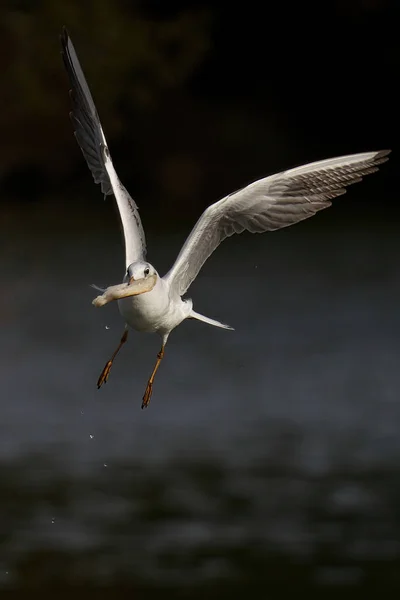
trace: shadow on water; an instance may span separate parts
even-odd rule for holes
[[[400,588],[399,375],[398,365],[399,297],[399,267],[396,228],[299,228],[269,236],[242,236],[223,245],[190,291],[198,311],[234,325],[236,332],[222,332],[200,324],[186,323],[172,335],[149,410],[139,411],[143,388],[158,348],[158,339],[134,334],[115,366],[108,385],[98,393],[94,386],[98,373],[122,331],[115,305],[97,312],[90,304],[94,292],[87,285],[117,283],[121,268],[119,238],[82,228],[38,239],[34,233],[13,225],[3,241],[8,260],[2,267],[3,292],[1,297],[2,395],[0,490],[1,532],[0,585],[4,591],[38,588],[45,597],[47,589],[91,591],[95,586],[115,596],[129,591],[149,597],[162,589],[166,597],[237,597],[263,590],[361,595],[377,586],[381,593]],[[157,236],[150,259],[166,270],[182,240]]]

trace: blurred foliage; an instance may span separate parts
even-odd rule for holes
[[[201,209],[247,183],[278,170],[323,158],[378,147],[393,147],[393,124],[396,120],[398,101],[395,73],[400,57],[393,0],[332,0],[327,3],[293,4],[289,15],[285,3],[273,2],[262,5],[229,5],[207,2],[197,3],[126,0],[68,0],[3,0],[0,4],[0,47],[3,59],[3,84],[0,96],[2,143],[0,147],[0,197],[6,211],[16,198],[28,201],[67,198],[83,206],[90,197],[100,198],[73,138],[68,116],[70,109],[67,78],[62,65],[58,36],[64,24],[69,31],[98,108],[119,176],[138,202],[144,222],[163,225],[166,218],[178,227],[196,219]],[[370,58],[353,65],[361,49]],[[285,22],[283,46],[280,24]]]
[[[112,137],[121,129],[118,107],[122,102],[138,110],[155,108],[161,101],[165,91],[179,87],[202,60],[209,49],[210,13],[204,10],[191,9],[182,11],[172,18],[155,20],[146,16],[140,3],[121,0],[98,0],[59,2],[48,0],[27,1],[4,0],[0,9],[0,48],[4,63],[2,93],[0,97],[0,124],[2,132],[0,151],[1,169],[0,176],[20,163],[45,165],[50,170],[63,168],[66,140],[71,141],[71,129],[65,125],[69,108],[66,77],[63,68],[57,39],[63,25],[67,27],[76,48],[95,98],[100,99],[100,112],[102,119],[107,121],[107,136]]]

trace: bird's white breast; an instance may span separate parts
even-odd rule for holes
[[[190,311],[188,304],[179,298],[179,302],[170,300],[169,285],[161,278],[157,276],[157,283],[151,291],[135,296],[118,300],[119,311],[129,326],[138,331],[151,332],[158,332],[162,334],[170,331],[185,319]]]

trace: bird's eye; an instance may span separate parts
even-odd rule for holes
[[[144,271],[144,275],[147,276],[149,275],[149,270],[150,272],[149,268],[146,268]]]

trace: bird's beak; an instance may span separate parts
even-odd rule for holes
[[[139,295],[150,291],[154,288],[156,281],[157,277],[155,274],[150,276],[145,279],[139,279],[137,281],[134,277],[130,277],[129,282],[127,288],[129,291],[129,296]]]
[[[101,296],[99,296],[92,301],[95,306],[102,306],[111,301],[138,295],[151,291],[155,286],[157,279],[157,275],[153,274],[145,279],[134,280],[133,278],[130,278],[128,286],[126,283],[108,287]]]

